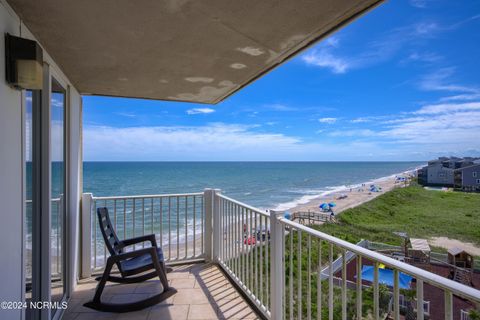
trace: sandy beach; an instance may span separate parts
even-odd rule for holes
[[[337,205],[333,208],[335,215],[336,215],[347,209],[355,207],[371,200],[384,193],[396,188],[404,187],[405,183],[396,181],[396,177],[406,177],[412,174],[414,171],[409,171],[369,181],[359,185],[348,186],[344,189],[322,195],[311,200],[307,203],[298,205],[288,210],[290,213],[301,212],[323,212],[319,207],[320,204],[333,202]],[[370,184],[379,187],[380,191],[378,192],[370,192]],[[346,198],[341,198],[342,195],[346,195]]]

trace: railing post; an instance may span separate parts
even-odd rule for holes
[[[91,276],[91,246],[92,242],[91,231],[92,231],[91,224],[91,211],[93,203],[93,197],[92,193],[82,193],[81,212],[81,263],[81,278],[87,278]]]
[[[283,246],[282,242],[283,240],[282,233],[284,232],[284,228],[279,219],[284,213],[270,210],[271,248],[270,273],[271,273],[270,283],[271,303],[271,319],[283,319],[283,300],[285,287],[284,286],[284,252],[282,252]]]
[[[213,243],[212,247],[213,261],[218,262],[220,257],[220,251],[221,241],[223,241],[223,234],[221,229],[220,216],[221,212],[220,211],[220,197],[218,196],[222,191],[219,189],[214,189],[213,210],[213,228],[212,239]]]
[[[207,261],[216,262],[219,255],[220,237],[220,224],[219,217],[220,213],[219,208],[219,197],[215,196],[221,191],[218,189],[205,189],[204,192],[205,214],[205,233],[204,237],[205,241],[205,256]]]

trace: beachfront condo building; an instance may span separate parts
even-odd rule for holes
[[[465,191],[480,192],[480,164],[477,163],[472,165],[461,168],[455,170],[454,181],[455,188]]]
[[[454,157],[441,157],[437,159],[429,161],[426,166],[418,170],[418,175],[419,183],[423,185],[447,187],[454,187],[463,190],[475,191],[477,186],[476,174],[479,160],[477,158],[469,157],[462,158]]]
[[[82,192],[82,95],[95,95],[180,101],[213,104],[222,101],[303,50],[380,4],[380,0],[256,1],[116,1],[0,0],[0,197],[0,303],[0,319],[182,319],[252,318],[277,319],[291,318],[306,319],[317,318],[317,311],[326,309],[326,318],[361,318],[364,306],[371,306],[374,319],[384,315],[384,296],[379,278],[381,266],[390,267],[392,278],[387,307],[393,319],[400,319],[403,304],[400,292],[400,275],[407,274],[416,279],[416,305],[424,306],[424,293],[434,286],[444,294],[444,303],[438,306],[445,319],[459,319],[462,301],[480,302],[479,290],[289,221],[281,212],[266,212],[230,198],[215,189],[200,190],[196,193],[161,195],[100,197]],[[96,278],[112,267],[112,260],[117,264],[108,280],[118,280],[138,266],[166,271],[169,285],[177,292],[153,307],[150,294],[167,289],[165,283],[147,281],[118,285],[108,282],[101,298],[96,297]],[[356,257],[355,269],[367,264],[372,266],[371,295],[366,295],[361,277],[347,279],[347,262]],[[154,211],[169,217],[165,233],[147,237],[150,232],[146,223],[155,219]],[[326,260],[293,265],[292,252],[309,257],[320,247]],[[153,247],[161,247],[163,252],[153,250],[145,243],[124,252],[129,236],[150,241]],[[263,235],[244,238],[242,226],[254,224]],[[192,230],[179,222],[181,211],[195,218]],[[136,312],[127,314],[97,311],[83,304],[91,300],[97,309]],[[303,240],[305,245],[292,247],[293,234]],[[418,319],[426,318],[424,307],[414,309]],[[135,304],[135,299],[147,300],[151,306]],[[179,234],[185,234],[190,241],[179,242]],[[108,212],[110,220],[99,215]]]

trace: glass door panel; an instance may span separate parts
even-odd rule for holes
[[[25,294],[25,299],[28,303],[32,298],[33,274],[32,270],[33,266],[33,257],[32,253],[34,249],[33,243],[34,239],[33,230],[33,213],[34,209],[33,202],[33,126],[33,103],[34,95],[32,91],[28,90],[25,94],[25,116],[24,120],[25,144],[25,214],[25,224],[24,228],[25,232]],[[30,310],[27,307],[26,314],[26,318],[30,320],[31,316]]]
[[[65,228],[65,196],[66,192],[65,188],[66,184],[65,147],[65,111],[66,91],[53,78],[52,82],[51,105],[51,194],[52,198],[51,203],[51,224],[50,228],[51,242],[51,302],[61,302],[65,294],[65,265],[66,261],[65,254],[65,245],[66,241]],[[54,315],[53,309],[51,314]]]

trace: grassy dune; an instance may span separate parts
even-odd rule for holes
[[[437,236],[445,236],[451,238],[474,243],[480,246],[480,194],[473,194],[457,192],[443,192],[426,190],[416,184],[405,188],[396,189],[382,195],[367,203],[343,212],[338,218],[339,224],[327,224],[313,227],[321,231],[352,242],[356,242],[363,239],[397,245],[401,245],[401,239],[391,233],[395,231],[405,231],[412,237],[426,238]]]

